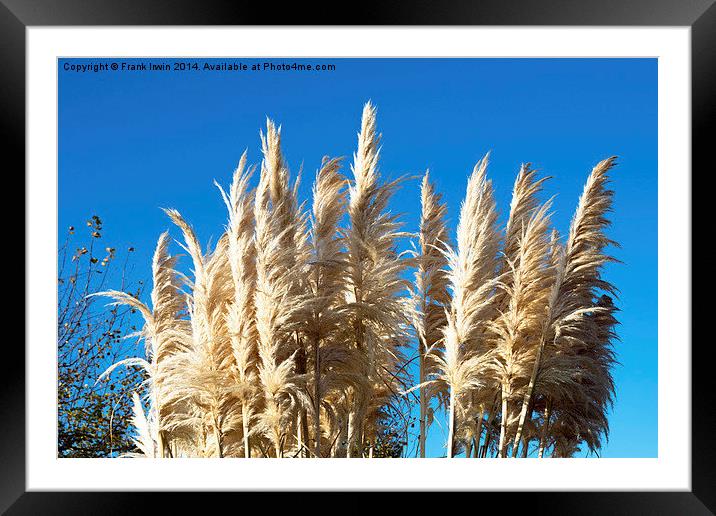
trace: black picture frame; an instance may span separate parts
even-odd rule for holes
[[[684,181],[692,181],[695,170],[702,174],[713,173],[712,151],[716,121],[716,5],[713,0],[555,0],[464,0],[439,3],[428,0],[364,3],[349,16],[340,16],[334,5],[291,3],[276,9],[276,4],[229,1],[196,2],[187,0],[160,1],[140,0],[0,0],[0,118],[2,155],[6,178],[15,171],[25,170],[25,29],[32,26],[133,25],[281,25],[285,24],[376,25],[417,25],[690,26],[692,38],[692,171],[682,170]],[[712,365],[716,360],[712,338],[692,346],[692,491],[672,492],[510,493],[510,509],[540,509],[569,514],[716,514],[716,455],[713,437],[716,430],[716,404]],[[6,365],[0,378],[0,509],[8,514],[127,514],[147,507],[150,498],[160,496],[163,511],[183,506],[192,494],[25,492],[25,358],[23,348],[8,339],[5,346]],[[234,495],[212,493],[212,505]]]

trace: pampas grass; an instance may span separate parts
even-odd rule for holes
[[[390,394],[399,390],[399,379],[395,376],[401,359],[400,350],[406,338],[405,328],[407,321],[404,302],[400,296],[405,290],[406,284],[401,276],[406,264],[396,252],[397,241],[401,236],[397,219],[387,211],[389,200],[401,179],[381,185],[378,172],[379,146],[380,137],[376,132],[376,109],[368,102],[363,111],[357,149],[352,167],[353,181],[349,189],[348,215],[349,221],[346,242],[348,256],[347,265],[348,309],[351,313],[352,338],[361,363],[360,382],[349,394],[351,407],[348,420],[348,441],[347,456],[364,453],[366,444],[370,447],[376,435],[376,418],[379,408]]]
[[[334,412],[328,400],[335,396],[340,397],[342,391],[357,384],[355,372],[357,368],[356,357],[341,335],[342,326],[349,323],[345,309],[346,289],[345,281],[346,265],[346,254],[343,250],[343,238],[338,231],[339,223],[345,209],[345,191],[348,181],[339,173],[341,160],[324,158],[323,164],[316,176],[313,191],[312,221],[310,236],[310,256],[308,280],[309,296],[304,326],[308,344],[308,355],[312,361],[310,380],[313,405],[313,454],[317,457],[323,457],[322,444],[321,411],[325,409],[327,414]],[[336,430],[329,429],[328,436]]]
[[[446,383],[449,389],[448,425],[449,429],[447,447],[449,458],[455,454],[456,427],[460,419],[465,419],[465,399],[469,393],[483,394],[489,383],[494,381],[494,351],[486,336],[487,324],[493,316],[495,309],[494,295],[499,239],[496,227],[497,215],[492,186],[486,175],[488,155],[476,164],[467,184],[467,192],[461,208],[457,234],[457,249],[449,251],[449,279],[452,298],[444,332],[444,355],[438,359],[440,370],[440,379]]]
[[[256,412],[259,405],[258,390],[255,308],[254,300],[256,293],[256,251],[254,235],[253,193],[248,191],[248,183],[252,172],[246,172],[247,153],[245,151],[234,174],[228,194],[217,184],[229,214],[229,220],[226,232],[228,239],[228,258],[233,284],[233,295],[225,315],[227,328],[231,341],[231,348],[234,360],[232,371],[234,393],[240,404],[242,428],[242,438],[243,454],[246,459],[251,457],[250,437],[255,428],[254,424]]]
[[[256,176],[244,151],[226,190],[217,184],[228,214],[224,231],[213,249],[204,249],[190,224],[174,209],[164,210],[181,235],[181,246],[191,262],[191,275],[180,274],[168,233],[160,235],[152,263],[153,285],[150,307],[129,294],[113,291],[101,293],[137,310],[144,319],[145,358],[131,358],[109,367],[140,366],[147,372],[142,394],[133,392],[136,453],[132,457],[374,457],[391,448],[385,437],[418,419],[417,454],[425,458],[427,429],[443,407],[447,417],[446,457],[572,456],[584,447],[596,454],[609,432],[607,413],[616,392],[611,373],[615,360],[616,288],[603,277],[603,267],[613,260],[605,250],[614,243],[606,235],[613,193],[607,186],[614,157],[599,163],[589,175],[565,240],[550,226],[552,202],[541,198],[546,179],[525,163],[518,172],[505,225],[501,227],[486,155],[469,174],[453,243],[447,224],[448,209],[427,171],[420,185],[421,217],[417,235],[403,233],[400,219],[389,210],[391,197],[405,178],[384,182],[379,171],[380,145],[375,106],[365,104],[349,175],[344,175],[342,158],[324,158],[315,176],[310,204],[302,204],[282,151],[281,128],[269,119],[260,135],[262,158]],[[415,238],[413,256],[397,251],[407,238]]]
[[[256,249],[256,282],[255,303],[259,361],[258,370],[259,381],[263,390],[265,407],[259,415],[259,425],[264,435],[271,441],[275,457],[283,456],[284,448],[290,444],[293,435],[289,432],[292,413],[298,409],[297,403],[301,393],[300,385],[301,379],[296,372],[296,357],[299,347],[296,336],[295,313],[300,307],[301,296],[296,287],[300,281],[304,256],[296,244],[299,226],[302,222],[297,210],[295,195],[289,184],[289,173],[284,163],[280,147],[280,129],[268,120],[266,134],[262,136],[262,150],[264,155],[254,208]]]
[[[437,374],[440,358],[443,352],[442,343],[442,336],[447,320],[445,311],[450,302],[447,273],[447,248],[448,234],[445,220],[447,209],[435,187],[429,180],[429,172],[426,172],[421,183],[421,218],[418,238],[419,252],[416,258],[416,267],[413,298],[414,306],[413,322],[418,343],[419,376],[418,378],[420,391],[419,404],[419,449],[420,457],[425,457],[429,407],[431,399],[436,396],[444,401],[446,397],[445,390],[439,388],[445,384],[429,383],[427,377],[433,377]]]

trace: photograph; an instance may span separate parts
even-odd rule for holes
[[[475,468],[489,459],[653,458],[659,458],[659,142],[659,59],[647,57],[518,58],[369,57],[191,57],[58,57],[57,62],[57,458],[154,459],[210,458],[357,459],[476,459]]]

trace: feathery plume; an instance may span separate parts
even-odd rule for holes
[[[189,399],[194,410],[190,415],[182,414],[176,426],[193,426],[195,436],[206,434],[207,439],[201,439],[205,444],[205,452],[222,458],[225,453],[225,437],[236,429],[240,416],[236,399],[232,394],[230,373],[233,360],[225,316],[232,285],[226,250],[228,243],[226,234],[221,237],[212,253],[205,257],[193,229],[183,218],[177,210],[164,210],[170,218],[181,230],[185,240],[184,249],[192,256],[194,276],[193,281],[185,280],[192,291],[187,297],[188,312],[192,336],[185,342],[186,352],[172,356],[173,380],[168,386],[178,404]]]
[[[348,255],[347,268],[348,308],[352,313],[353,336],[356,350],[361,354],[364,365],[362,385],[351,394],[354,398],[349,416],[348,456],[355,450],[361,450],[365,441],[372,441],[375,433],[368,431],[365,424],[369,414],[377,415],[370,407],[371,403],[383,403],[386,395],[400,390],[392,387],[398,380],[395,363],[406,340],[404,307],[398,294],[407,287],[401,276],[405,264],[395,250],[396,241],[401,235],[396,217],[387,212],[388,201],[401,179],[380,185],[377,169],[380,137],[376,133],[376,109],[369,101],[364,107],[357,148],[352,166],[353,182],[349,189],[348,213],[350,225],[346,240]],[[371,428],[376,429],[374,422],[368,421]]]
[[[133,411],[132,424],[136,433],[132,440],[141,453],[139,454],[126,454],[129,456],[137,457],[154,458],[159,457],[160,447],[158,442],[156,425],[151,415],[148,418],[144,411],[141,400],[137,392],[132,392],[133,405],[132,407]]]
[[[300,307],[300,300],[295,292],[301,270],[295,253],[296,235],[300,222],[295,213],[295,191],[290,190],[287,170],[280,149],[280,131],[268,120],[266,136],[262,135],[262,146],[264,157],[254,204],[255,227],[256,273],[255,307],[258,338],[259,378],[264,393],[265,407],[260,416],[260,421],[263,432],[272,441],[276,457],[282,456],[284,445],[289,437],[286,431],[290,415],[301,393],[295,373],[295,323],[294,316]]]
[[[322,457],[320,417],[325,398],[330,390],[345,386],[345,369],[350,361],[349,351],[337,338],[346,315],[342,309],[345,297],[344,275],[345,271],[345,255],[341,248],[343,240],[338,231],[338,225],[345,208],[345,188],[347,181],[339,172],[341,160],[324,158],[323,163],[317,174],[313,189],[312,226],[310,242],[310,259],[307,285],[310,296],[307,300],[304,329],[307,340],[308,355],[312,363],[313,430],[314,440],[314,456]]]
[[[217,184],[229,212],[229,222],[227,227],[228,243],[228,257],[233,283],[233,297],[226,314],[226,323],[230,336],[234,362],[236,393],[241,405],[242,436],[244,458],[251,458],[251,447],[250,443],[251,427],[258,401],[257,370],[256,366],[257,354],[255,343],[257,338],[254,320],[254,302],[256,278],[254,231],[253,196],[248,190],[248,183],[253,171],[246,171],[247,152],[243,152],[235,173],[228,194]]]
[[[466,196],[462,204],[457,233],[457,251],[451,250],[448,254],[449,269],[448,277],[453,296],[444,333],[444,355],[438,358],[440,369],[440,378],[449,387],[449,420],[448,457],[453,457],[456,418],[459,414],[461,396],[470,389],[475,389],[485,384],[493,375],[491,370],[492,352],[484,336],[487,321],[491,318],[494,311],[494,293],[499,240],[496,225],[497,216],[491,183],[486,177],[487,155],[476,164],[468,181]]]
[[[439,356],[442,351],[438,347],[442,340],[442,333],[446,323],[445,310],[449,305],[450,301],[447,285],[447,247],[448,234],[445,219],[447,209],[429,179],[429,171],[426,171],[421,184],[421,216],[419,236],[419,253],[416,258],[417,268],[415,275],[415,291],[413,297],[413,322],[418,340],[420,404],[420,427],[419,448],[421,457],[425,457],[425,449],[427,429],[427,417],[430,400],[434,394],[445,396],[442,391],[433,387],[438,384],[425,384],[428,378],[436,375],[438,365],[433,357]]]
[[[534,341],[534,335],[539,334],[549,291],[550,272],[547,263],[549,244],[549,216],[547,212],[552,205],[549,201],[533,212],[528,222],[523,226],[517,245],[515,261],[509,260],[505,281],[500,283],[500,288],[508,294],[507,307],[491,326],[491,331],[497,335],[496,347],[501,395],[501,421],[499,451],[501,457],[506,456],[507,436],[507,429],[512,419],[509,405],[527,385],[530,371],[529,367],[534,361],[537,348]],[[518,435],[513,450],[519,446]]]
[[[180,343],[186,337],[187,327],[179,318],[183,303],[178,291],[179,286],[175,269],[176,257],[170,256],[168,252],[169,234],[165,232],[159,236],[152,263],[153,289],[151,295],[152,305],[151,309],[135,297],[121,291],[109,291],[96,294],[115,298],[115,303],[127,305],[135,309],[142,315],[145,325],[139,334],[145,341],[145,354],[148,359],[128,359],[114,364],[103,373],[100,378],[108,375],[117,367],[123,365],[141,365],[147,374],[146,384],[149,390],[149,419],[154,422],[156,430],[156,439],[159,444],[158,456],[163,457],[167,448],[165,441],[165,423],[172,415],[171,396],[164,385],[169,373],[166,367],[166,359],[181,349]]]
[[[549,432],[572,432],[565,439],[586,439],[591,450],[596,451],[600,445],[600,436],[608,433],[606,413],[613,397],[613,382],[610,371],[615,358],[611,348],[614,306],[600,306],[601,295],[615,296],[616,289],[601,278],[601,270],[605,264],[616,260],[603,252],[607,246],[617,244],[606,237],[605,230],[610,223],[606,216],[611,209],[613,193],[608,187],[608,172],[615,165],[615,157],[600,162],[594,167],[586,183],[571,224],[564,250],[559,254],[548,312],[548,322],[543,332],[541,345],[544,350],[541,362],[536,365],[535,391],[547,398],[551,413],[560,421]],[[565,455],[572,447],[563,448],[554,451]],[[606,325],[606,331],[599,331],[599,325]]]

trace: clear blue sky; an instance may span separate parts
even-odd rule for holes
[[[81,64],[88,60],[59,60],[59,235],[70,225],[80,226],[94,213],[105,222],[104,240],[121,250],[134,245],[134,278],[150,279],[150,259],[157,236],[171,225],[159,207],[176,207],[194,225],[204,244],[217,241],[225,222],[225,211],[212,179],[226,185],[242,151],[248,147],[250,162],[260,162],[259,131],[268,115],[283,126],[284,149],[293,174],[304,164],[303,198],[308,199],[310,183],[324,155],[352,157],[363,103],[370,99],[378,106],[378,126],[383,135],[381,169],[384,177],[420,174],[428,167],[447,203],[453,232],[468,173],[486,151],[492,150],[490,172],[503,220],[508,211],[512,184],[521,162],[530,162],[543,173],[553,177],[546,186],[545,197],[556,194],[554,224],[564,234],[590,168],[604,157],[619,155],[619,164],[612,174],[616,192],[611,237],[623,245],[613,253],[624,264],[608,266],[605,277],[620,289],[619,366],[614,372],[618,395],[610,418],[611,432],[603,457],[657,457],[657,61],[653,59],[335,59],[336,71],[324,72],[75,72],[63,70],[64,63]],[[419,183],[414,179],[397,194],[392,204],[410,232],[417,229],[419,213]],[[434,424],[429,437],[429,455],[444,455],[445,430]],[[250,65],[264,60],[239,60]]]

